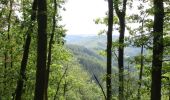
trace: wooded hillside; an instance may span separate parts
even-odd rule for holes
[[[99,34],[93,33],[97,35],[81,35],[85,32],[81,28],[84,29],[94,32],[90,25],[85,25],[88,23],[82,23],[84,19],[86,9],[90,7],[88,4],[92,4],[94,9],[99,1],[89,1],[87,5],[82,5],[83,0],[76,3],[78,12],[73,14],[80,18],[70,17],[71,13],[67,13],[70,15],[64,15],[63,12],[68,12],[65,7],[69,0],[0,0],[0,100],[170,100],[170,19],[170,0],[104,0],[108,4],[103,4],[107,9],[103,17],[99,16],[91,20],[96,26],[101,24]],[[66,16],[78,20],[74,22],[78,26],[67,27],[69,21],[63,21],[63,16]],[[67,33],[74,28],[82,31],[77,35],[69,35],[75,33]],[[88,13],[87,16],[91,14],[100,14],[103,11],[94,10],[94,13]],[[76,23],[81,23],[81,27]],[[86,8],[79,9],[84,6]],[[83,25],[89,26],[85,28]]]

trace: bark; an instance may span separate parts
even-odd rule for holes
[[[154,0],[154,17],[153,34],[153,48],[152,65],[152,75],[151,92],[151,100],[161,100],[161,72],[162,68],[163,52],[163,29],[164,13],[163,0]]]
[[[111,74],[112,70],[111,72],[112,68],[112,49],[111,51],[112,45],[112,33],[113,29],[112,31],[113,23],[113,0],[108,0],[108,5],[109,13],[108,18],[109,16],[108,21],[108,26],[107,41],[107,70],[106,81],[107,95],[107,100],[111,100],[112,96],[112,92],[111,81],[111,76],[112,72]]]
[[[124,92],[123,94],[124,90],[124,75],[123,77],[124,71],[124,45],[123,47],[124,41],[124,29],[121,29],[125,26],[122,26],[123,25],[122,22],[125,22],[123,21],[121,22],[120,23],[121,28],[120,26],[120,30],[119,43],[119,46],[120,44],[118,51],[119,51],[118,54],[118,61],[119,75],[119,100],[123,100],[124,96]]]
[[[118,0],[116,0],[114,3],[115,10],[117,15],[119,19],[120,30],[119,31],[120,35],[119,36],[119,41],[118,56],[118,61],[119,77],[119,100],[123,100],[124,98],[124,75],[123,77],[124,69],[124,42],[125,26],[125,22],[126,6],[127,0],[123,0],[123,7],[121,11],[118,7]]]
[[[144,66],[143,62],[144,64],[143,59],[143,49],[144,47],[142,43],[141,50],[141,57],[140,66],[141,64],[140,69],[139,77],[139,81],[138,85],[139,83],[138,92],[138,97],[137,95],[138,100],[141,100],[141,96],[140,92],[141,88],[142,77],[143,71],[143,64]]]
[[[25,45],[24,50],[23,58],[21,63],[20,76],[17,82],[16,95],[15,100],[21,100],[22,93],[24,82],[26,78],[26,74],[25,76],[26,72],[26,68],[28,57],[29,52],[29,48],[31,40],[31,38],[30,34],[28,34]]]
[[[48,90],[49,76],[50,70],[51,60],[51,56],[53,41],[54,36],[56,25],[56,20],[55,16],[56,18],[57,8],[57,4],[56,0],[54,0],[54,8],[53,21],[52,33],[51,34],[49,44],[48,54],[47,63],[47,67],[46,71],[47,69],[46,74],[45,88],[45,96],[46,100],[48,100]]]
[[[21,100],[22,92],[24,83],[26,76],[26,68],[29,54],[29,50],[31,41],[31,35],[30,35],[33,31],[33,27],[32,22],[35,21],[36,17],[37,2],[37,0],[35,0],[33,1],[32,10],[31,19],[31,23],[26,33],[27,35],[24,47],[23,57],[22,58],[20,72],[20,77],[17,82],[17,86],[15,91],[16,93],[15,100]]]
[[[38,0],[38,17],[37,15],[38,28],[37,45],[38,46],[37,49],[37,63],[36,76],[35,91],[34,100],[44,100],[45,98],[44,94],[45,88],[46,70],[46,66],[47,50],[47,1],[45,0]]]

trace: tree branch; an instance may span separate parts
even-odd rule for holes
[[[97,83],[101,89],[104,97],[105,97],[105,100],[106,100],[106,96],[104,90],[97,77],[93,72],[93,75]]]

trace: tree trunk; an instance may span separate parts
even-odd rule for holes
[[[9,55],[7,54],[11,53],[11,49],[9,53],[9,51],[8,48],[9,50],[8,46],[5,46],[6,51],[4,53],[4,78],[3,76],[4,80],[3,79],[4,83],[3,81],[4,85],[3,88],[4,86],[4,91],[6,91],[6,85],[7,79],[6,81],[7,73],[7,68],[9,59]],[[7,40],[10,45],[10,35],[11,23],[12,9],[13,4],[13,0],[10,0],[9,3],[9,13],[7,19],[8,26],[7,27]],[[11,61],[12,59],[11,57],[10,62],[12,64],[11,62],[13,61]]]
[[[56,100],[60,87],[60,85],[64,77],[66,77],[68,68],[68,66],[67,66],[64,72],[59,81],[57,85],[57,88],[54,96],[54,100]]]
[[[97,77],[93,72],[93,75],[95,79],[101,90],[105,99],[106,100],[107,98],[105,94],[104,90]]]
[[[119,100],[123,100],[124,98],[124,79],[123,75],[124,71],[124,42],[125,26],[125,22],[126,6],[127,0],[123,0],[123,2],[122,6],[123,6],[122,10],[119,9],[119,4],[118,2],[120,1],[116,0],[114,3],[116,13],[119,19],[119,23],[120,27],[119,34],[120,32],[119,41],[118,56],[118,61],[119,77]]]
[[[38,0],[38,17],[37,15],[38,28],[37,45],[38,46],[37,49],[37,61],[36,78],[35,91],[34,100],[44,100],[45,98],[44,94],[45,88],[46,70],[46,66],[47,50],[47,31],[46,33],[47,29],[47,1],[45,0]]]
[[[48,55],[47,62],[47,67],[46,71],[47,69],[46,74],[45,87],[45,96],[46,100],[48,100],[48,90],[49,76],[51,61],[51,54],[53,42],[54,32],[55,34],[56,22],[56,18],[57,8],[57,4],[56,0],[54,0],[54,9],[53,20],[53,24],[52,31],[49,43]]]
[[[11,41],[10,42],[11,38],[10,40],[10,36],[11,22],[12,10],[13,4],[13,0],[10,0],[10,9],[8,17],[8,41],[9,45]],[[11,58],[10,59],[10,65],[12,69],[13,64],[12,57],[13,59],[12,48],[11,46],[9,52]],[[8,53],[8,50],[7,51]]]
[[[63,93],[63,97],[66,98],[67,85],[66,79],[64,83]]]
[[[139,81],[138,85],[139,83],[138,91],[138,95],[137,96],[138,100],[141,100],[141,96],[140,92],[141,88],[142,77],[143,71],[143,62],[144,64],[143,59],[143,49],[144,47],[142,43],[141,50],[141,57],[140,66],[141,64],[140,70],[139,77]]]
[[[119,47],[118,52],[119,50],[118,55],[118,61],[119,75],[119,100],[123,100],[124,96],[124,92],[123,94],[124,90],[124,73],[123,75],[124,71],[124,36],[125,26],[125,22],[123,16],[119,18],[120,20],[119,19],[120,23],[119,22],[120,26],[120,30],[119,43]]]
[[[27,32],[26,33],[27,35],[24,47],[23,57],[21,62],[20,77],[17,82],[17,86],[15,91],[16,93],[16,95],[15,100],[21,100],[22,92],[24,83],[26,76],[26,69],[28,58],[29,53],[29,49],[31,41],[31,35],[30,35],[33,31],[33,27],[32,23],[31,23],[29,28]],[[33,3],[32,8],[31,21],[35,21],[36,17],[37,2],[37,0],[34,0]]]
[[[112,96],[112,92],[111,81],[111,76],[112,72],[111,74],[112,66],[112,49],[111,51],[112,45],[112,33],[113,29],[112,31],[113,23],[113,0],[108,0],[108,5],[109,13],[108,18],[109,16],[108,21],[108,26],[107,41],[107,73],[106,80],[107,94],[107,100],[111,100]]]
[[[163,0],[154,0],[154,17],[153,34],[153,49],[152,66],[152,75],[151,92],[151,100],[161,100],[161,73],[162,67],[163,51],[163,29],[164,13]]]

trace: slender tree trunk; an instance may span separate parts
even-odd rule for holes
[[[8,17],[8,30],[7,28],[8,34],[8,40],[10,40],[10,32],[11,24],[11,20],[12,10],[13,0],[10,0],[10,9]]]
[[[130,90],[130,70],[129,61],[128,64],[127,71],[128,71],[127,75],[128,77],[127,82],[126,85],[127,83],[126,89],[129,90]],[[126,95],[125,96],[127,100],[128,100],[131,94],[130,95],[130,91],[127,91]]]
[[[24,50],[23,58],[21,63],[20,76],[17,82],[16,95],[15,100],[21,100],[22,93],[24,82],[26,77],[25,73],[26,74],[25,70],[26,72],[26,67],[28,58],[29,48],[31,40],[31,38],[30,34],[28,34],[25,45]]]
[[[143,49],[144,47],[142,43],[141,50],[141,57],[140,66],[141,64],[140,69],[139,77],[139,81],[138,85],[139,83],[138,92],[138,98],[137,96],[138,100],[141,100],[141,96],[140,92],[141,88],[142,77],[143,71]]]
[[[125,26],[125,22],[126,6],[127,0],[123,0],[123,2],[122,6],[123,6],[122,10],[119,9],[119,0],[116,0],[114,3],[116,13],[119,19],[119,23],[120,27],[119,34],[120,32],[119,41],[118,56],[118,61],[119,77],[119,100],[123,100],[124,98],[124,75],[123,77],[124,69],[124,42]]]
[[[54,96],[54,100],[56,100],[60,87],[60,85],[63,79],[67,74],[68,66],[67,67],[65,70],[58,83],[57,86],[56,92]]]
[[[37,50],[37,63],[36,78],[35,91],[34,100],[44,100],[45,98],[44,94],[45,88],[46,70],[46,66],[47,50],[47,31],[46,33],[47,29],[47,1],[45,0],[38,0],[38,17],[37,15],[38,28],[37,45],[38,45]]]
[[[142,80],[143,71],[144,67],[143,69],[144,65],[144,58],[143,54],[144,50],[144,42],[142,42],[141,47],[141,57],[140,61],[141,59],[140,64],[141,65],[140,68],[139,77],[139,81],[138,85],[139,85],[138,89],[138,93],[137,96],[138,100],[141,100],[141,93],[140,95],[141,90],[141,86]],[[143,36],[143,31],[144,33],[143,29],[144,25],[144,20],[146,16],[147,15],[145,15],[142,20],[142,26],[141,39]]]
[[[63,95],[65,99],[66,97],[67,85],[66,79],[65,81],[63,91]]]
[[[51,61],[51,54],[53,42],[54,35],[56,26],[56,18],[57,8],[57,4],[56,0],[54,0],[54,9],[53,20],[53,24],[52,31],[49,43],[48,55],[47,62],[47,68],[46,75],[45,88],[45,96],[46,100],[48,100],[48,90],[49,76]]]
[[[111,100],[112,96],[112,92],[111,81],[111,76],[112,72],[111,74],[112,70],[111,72],[112,68],[112,49],[111,51],[112,45],[112,33],[113,29],[112,31],[113,25],[113,0],[108,0],[108,5],[109,13],[108,18],[109,16],[108,21],[108,26],[107,41],[107,73],[106,80],[107,94],[107,100]]]
[[[7,66],[7,51],[5,51],[4,54],[4,68],[3,81],[3,94],[7,94],[5,93],[6,87],[6,83],[7,85],[6,81],[7,82],[6,79],[7,74],[6,76],[7,68],[6,70]]]
[[[105,94],[104,90],[97,77],[93,72],[93,75],[95,79],[101,90],[105,99],[106,100],[107,98]]]
[[[31,35],[30,35],[33,31],[33,27],[32,23],[31,23],[29,28],[27,32],[26,33],[27,35],[24,47],[23,57],[21,63],[20,73],[20,77],[17,82],[17,86],[15,91],[16,93],[15,100],[21,100],[22,92],[24,83],[26,76],[26,68],[28,59],[29,51],[31,40]],[[32,22],[35,21],[36,17],[37,1],[37,0],[34,0],[33,2],[32,9],[31,20]]]
[[[6,81],[7,74],[6,76],[7,70],[7,68],[6,70],[8,63],[9,59],[11,63],[12,61],[11,62],[12,58],[10,60],[9,58],[9,54],[8,56],[9,52],[8,48],[9,47],[5,46],[6,51],[4,53],[4,78],[3,76],[4,80],[4,91],[6,91],[6,85],[7,79]],[[11,22],[12,8],[13,4],[13,0],[10,0],[9,3],[9,13],[7,19],[8,26],[7,27],[7,38],[9,44],[10,42],[10,36]],[[11,52],[10,51],[10,53],[11,53]]]
[[[119,46],[120,44],[118,51],[119,51],[118,56],[118,61],[119,75],[119,100],[123,100],[124,96],[124,92],[123,94],[124,90],[124,45],[123,47],[124,41],[124,34],[125,28],[124,24],[125,26],[124,19],[125,18],[120,18],[119,22],[120,21],[119,25],[120,23],[120,31],[119,42]]]
[[[11,22],[11,18],[12,12],[13,0],[10,0],[10,9],[8,17],[8,43],[12,42],[10,40],[10,36]],[[10,47],[10,52],[9,50],[10,58],[10,65],[12,69],[13,64],[12,57],[13,59],[12,51],[12,47]],[[8,50],[7,49],[7,51],[8,51]]]
[[[163,0],[154,0],[154,17],[153,34],[153,49],[152,66],[152,75],[151,92],[151,100],[161,100],[161,73],[162,67],[163,51],[163,29],[164,13]]]

